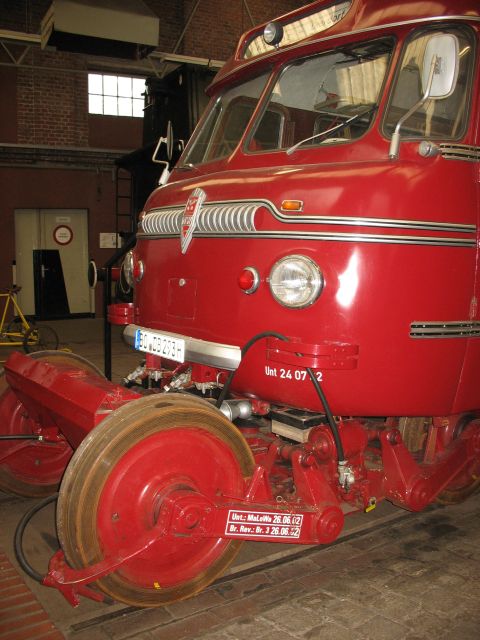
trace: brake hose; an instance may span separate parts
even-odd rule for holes
[[[344,452],[338,428],[325,395],[320,384],[315,375],[314,371],[309,367],[305,367],[324,409],[326,418],[334,440],[337,451],[337,458],[339,463],[345,461]],[[258,334],[253,337],[242,347],[241,352],[242,358],[254,344],[261,339],[268,337],[274,337],[285,342],[290,342],[289,338],[279,333],[267,331]],[[230,371],[230,373],[216,402],[215,406],[219,408],[226,398],[230,388],[233,378],[237,370]]]
[[[28,562],[23,551],[23,534],[30,521],[35,514],[52,502],[56,501],[58,497],[58,493],[55,493],[36,504],[29,510],[24,515],[19,522],[15,531],[14,540],[14,549],[16,558],[20,566],[26,574],[39,583],[43,583],[44,577],[35,570]]]

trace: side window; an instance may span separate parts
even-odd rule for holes
[[[402,138],[458,139],[464,134],[467,122],[471,80],[474,60],[474,45],[472,33],[469,29],[452,27],[439,33],[452,33],[458,37],[460,55],[458,79],[454,92],[447,98],[439,100],[428,100],[421,108],[405,121],[402,127]],[[410,39],[404,50],[385,117],[383,129],[386,135],[392,135],[398,120],[422,97],[421,72],[426,44],[434,32],[422,30]]]
[[[208,113],[186,149],[183,163],[198,164],[220,159],[230,155],[240,141],[248,125],[269,76],[265,73],[236,86],[229,88],[212,103]]]

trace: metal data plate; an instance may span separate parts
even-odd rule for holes
[[[135,349],[141,351],[159,356],[166,359],[182,363],[185,361],[185,341],[180,338],[164,335],[157,332],[153,332],[143,329],[137,329],[135,335]]]

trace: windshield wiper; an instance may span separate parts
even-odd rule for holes
[[[341,131],[350,124],[361,117],[372,114],[377,108],[377,104],[371,106],[367,109],[362,112],[356,114],[352,116],[343,122],[331,128],[313,135],[300,141],[291,147],[286,150],[286,154],[290,155],[299,147],[305,143],[320,137],[324,137],[331,133],[335,133]]]

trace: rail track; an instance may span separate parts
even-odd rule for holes
[[[268,581],[268,574],[280,568],[286,575],[295,570],[295,563],[311,560],[318,565],[321,552],[327,550],[333,566],[342,555],[342,545],[349,543],[361,545],[360,540],[372,538],[395,527],[413,524],[431,514],[435,517],[436,512],[448,513],[450,507],[433,506],[423,513],[412,513],[400,510],[387,503],[381,503],[373,514],[356,514],[347,519],[347,525],[338,539],[333,543],[324,547],[269,543],[246,542],[235,562],[226,573],[206,590],[206,599],[210,598],[215,608],[215,595],[219,592],[226,593],[243,581],[252,582],[259,576],[267,576],[266,588],[274,587],[273,580]],[[152,621],[152,628],[162,624],[163,610],[146,610],[109,601],[97,604],[83,599],[79,609],[73,609],[63,601],[58,593],[40,586],[25,578],[27,583],[57,626],[64,633],[65,637],[74,639],[78,634],[100,632],[105,625],[142,624],[143,617]],[[34,563],[40,571],[41,565],[45,568],[55,544],[54,515],[53,506],[48,506],[45,512],[35,516],[25,535],[26,552],[31,553]],[[0,543],[9,555],[13,555],[11,545],[16,522],[33,501],[0,493],[0,514],[5,525],[0,536]],[[186,621],[193,613],[198,613],[199,607],[193,599],[166,608],[171,611],[176,607],[180,612],[173,614]]]

